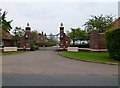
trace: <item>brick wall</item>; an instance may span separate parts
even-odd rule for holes
[[[103,33],[99,33],[99,44],[100,42],[99,48],[102,49],[106,49],[106,43],[105,34]]]
[[[106,49],[106,47],[105,34],[103,33],[99,33],[99,31],[97,30],[93,30],[90,35],[90,48],[93,49]]]
[[[113,24],[114,27],[120,28],[120,17],[114,21]]]

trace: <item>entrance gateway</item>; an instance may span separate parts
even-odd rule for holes
[[[56,39],[57,37],[57,46],[59,46],[59,49],[65,49],[70,46],[70,38],[67,36],[66,35],[64,32],[64,27],[62,22],[60,25],[60,32],[58,34],[54,35],[53,35]],[[21,37],[20,42],[20,48],[25,49],[29,49],[30,51],[31,41],[31,37],[32,39],[31,32],[31,28],[29,27],[29,23],[27,23],[27,27],[25,27],[25,33],[23,37]],[[45,42],[45,38],[48,38],[46,37],[51,35],[49,35],[43,34],[43,31],[41,35],[40,32],[37,37],[38,37],[38,41],[41,42]]]

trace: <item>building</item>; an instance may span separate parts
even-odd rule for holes
[[[113,22],[113,26],[119,28],[120,28],[120,17],[117,18],[119,19],[117,19]]]
[[[1,32],[0,37],[0,47],[7,47],[14,46],[14,41],[13,37],[10,33],[10,32],[2,30],[2,28],[0,28],[0,34]]]
[[[43,30],[41,34],[40,32],[38,35],[38,40],[36,41],[43,43],[47,41],[48,41],[48,39],[46,33],[44,35]]]

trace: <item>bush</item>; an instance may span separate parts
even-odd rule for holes
[[[109,54],[110,58],[115,59],[120,61],[120,28],[113,28],[109,29],[106,33],[106,41],[107,47]]]
[[[40,49],[39,48],[39,46],[32,46],[30,50],[32,51]]]
[[[43,47],[43,45],[46,47],[55,46],[57,43],[54,41],[48,41],[44,42],[36,42],[35,45],[41,47]]]

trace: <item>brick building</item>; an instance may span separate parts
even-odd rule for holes
[[[38,40],[37,41],[42,43],[47,41],[48,39],[46,33],[44,35],[43,30],[41,34],[40,32],[37,36],[38,36]]]
[[[113,26],[119,28],[120,28],[120,17],[117,18],[119,19],[117,19],[113,22]]]
[[[7,47],[14,46],[14,42],[13,37],[10,33],[10,32],[2,30],[2,28],[0,28],[0,33],[1,31],[0,38],[0,46],[3,47]]]

